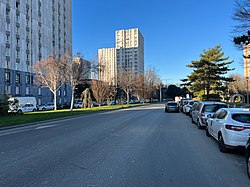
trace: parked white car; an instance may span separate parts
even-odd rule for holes
[[[16,112],[19,114],[21,114],[27,112],[32,112],[36,111],[36,107],[32,104],[26,104],[18,107]],[[10,112],[12,112],[11,110]]]
[[[249,109],[235,108],[222,108],[218,110],[212,115],[208,116],[206,130],[206,135],[209,136],[213,136],[218,142],[220,151],[223,152],[227,152],[229,148],[230,149],[245,147],[245,146],[250,135],[250,113]]]
[[[54,108],[54,103],[47,103],[49,104],[42,105],[37,107],[37,110],[43,110],[41,111],[49,110],[53,110]]]
[[[189,115],[190,114],[190,110],[195,101],[191,100],[189,100],[187,104],[183,106],[183,112],[187,115]]]

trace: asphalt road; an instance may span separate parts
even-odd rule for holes
[[[244,154],[239,152],[227,153],[221,153],[218,149],[217,143],[214,139],[206,137],[204,130],[200,130],[191,122],[190,118],[181,113],[164,113],[164,105],[151,105],[141,107],[92,115],[20,128],[0,131],[0,186],[67,186],[104,186],[113,187],[131,186],[135,187],[146,186],[150,187],[159,186],[187,186],[198,187],[215,186],[221,187],[240,186],[238,187],[250,186],[250,181],[247,177]]]

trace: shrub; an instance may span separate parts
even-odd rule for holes
[[[2,115],[6,115],[8,112],[9,106],[9,102],[8,101],[9,97],[6,93],[2,93],[1,95],[0,93],[0,114]]]

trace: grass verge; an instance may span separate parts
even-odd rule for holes
[[[0,116],[0,127],[6,127],[11,126],[37,122],[49,120],[56,119],[73,116],[99,112],[106,111],[114,110],[138,106],[142,106],[143,105],[134,104],[135,105],[131,104],[127,105],[123,105],[105,106],[91,108],[85,109],[75,109],[71,112],[69,109],[53,111],[54,110],[48,111],[41,111],[25,113],[22,115],[18,115],[14,114],[5,116]]]

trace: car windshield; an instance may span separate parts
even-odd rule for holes
[[[177,103],[168,103],[169,106],[177,106]]]
[[[219,104],[208,104],[210,105],[205,105],[203,109],[203,112],[216,112],[218,109],[223,108],[227,108],[227,105]]]
[[[239,122],[244,123],[250,123],[250,114],[232,114],[232,119]]]

